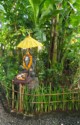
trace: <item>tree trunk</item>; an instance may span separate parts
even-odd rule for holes
[[[53,17],[52,22],[51,36],[51,41],[50,48],[50,52],[49,56],[50,60],[50,67],[55,64],[53,63],[56,63],[57,59],[57,28],[56,30],[57,24],[57,18],[55,17]]]

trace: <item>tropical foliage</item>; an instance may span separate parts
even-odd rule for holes
[[[20,70],[20,66],[22,63],[22,50],[16,48],[17,44],[23,39],[30,33],[32,37],[33,37],[43,43],[44,47],[43,48],[40,52],[36,52],[36,48],[34,51],[33,49],[33,53],[36,58],[36,74],[38,74],[39,79],[40,83],[48,85],[50,83],[54,86],[64,85],[70,87],[71,84],[76,83],[78,84],[80,80],[80,0],[76,1],[76,0],[37,0],[23,0],[25,1],[19,0],[15,1],[11,0],[1,0],[0,3],[0,32],[0,68],[0,80],[9,86],[11,82],[14,77],[18,72]]]

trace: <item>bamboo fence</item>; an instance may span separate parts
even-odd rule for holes
[[[80,90],[74,91],[76,90],[72,90],[72,91],[68,89],[63,88],[62,90],[61,88],[59,92],[56,88],[56,90],[52,90],[50,85],[50,87],[49,88],[47,92],[46,89],[47,88],[41,87],[35,90],[27,90],[29,89],[25,86],[20,85],[22,84],[19,85],[19,90],[17,91],[15,91],[14,86],[14,84],[12,84],[12,88],[9,88],[3,84],[2,83],[3,88],[7,90],[6,97],[8,101],[8,103],[12,110],[15,110],[17,112],[22,112],[26,114],[40,113],[54,111],[63,110],[61,111],[72,110],[80,110]]]

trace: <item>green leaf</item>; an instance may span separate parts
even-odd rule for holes
[[[6,12],[5,11],[4,7],[0,4],[0,11]]]

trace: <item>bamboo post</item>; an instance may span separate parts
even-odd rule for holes
[[[14,109],[14,83],[12,83],[12,109]]]
[[[64,98],[65,94],[64,96],[64,87],[63,89],[63,111],[65,109],[65,105]]]
[[[80,91],[78,89],[78,108],[80,111]]]
[[[21,96],[22,92],[21,94],[22,90],[21,92],[22,86],[22,84],[19,84],[19,112],[23,111],[22,110],[22,103],[21,105],[22,101]]]
[[[50,103],[51,101],[51,83],[50,81],[50,85],[49,96],[49,111],[53,110],[52,109],[52,107]]]
[[[19,84],[19,112],[22,112],[23,110],[23,99],[24,87],[22,84]]]
[[[74,111],[74,91],[72,94],[72,107]]]
[[[21,99],[22,111],[23,109],[23,102],[24,90],[24,84],[21,89]]]

